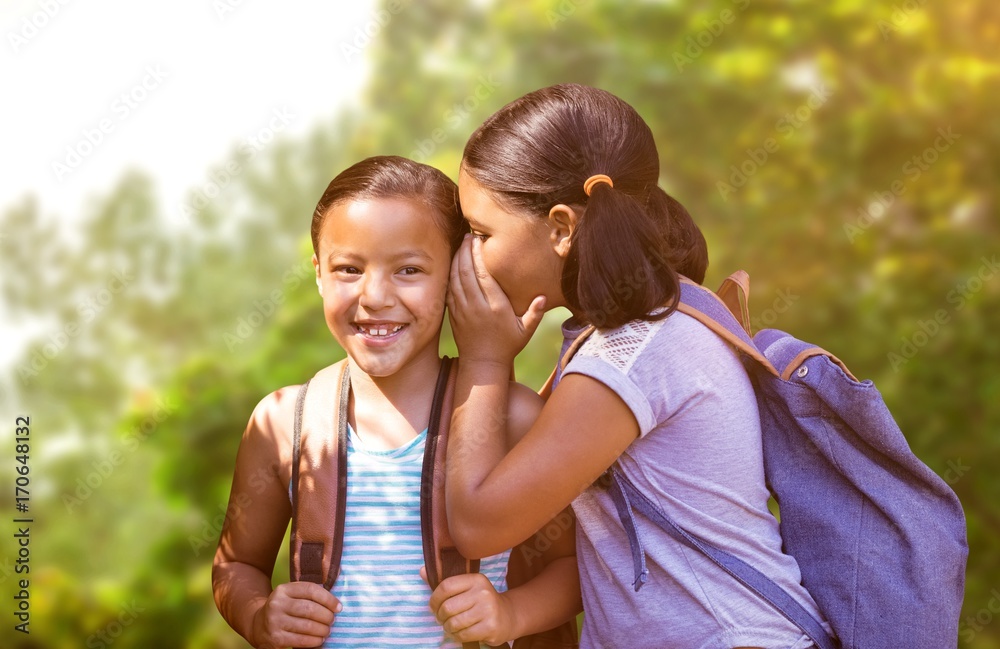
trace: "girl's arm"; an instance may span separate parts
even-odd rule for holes
[[[545,299],[537,297],[522,318],[515,315],[506,296],[483,266],[479,239],[466,239],[453,264],[448,307],[461,357],[455,399],[457,403],[449,443],[446,487],[447,511],[458,549],[468,557],[488,556],[523,541],[556,515],[606,470],[639,434],[638,424],[624,401],[607,386],[589,377],[573,374],[564,377],[523,439],[505,456],[505,439],[509,367],[540,321]]]
[[[460,642],[481,641],[494,645],[553,628],[572,618],[582,610],[582,603],[575,549],[575,519],[571,509],[567,508],[523,543],[512,549],[512,563],[519,562],[528,567],[539,560],[545,568],[527,582],[499,594],[482,574],[463,575],[444,580],[434,592],[430,601],[431,607],[442,626]],[[515,446],[536,419],[542,406],[542,399],[527,387],[510,382],[507,448]],[[453,523],[449,525],[454,536],[456,527]]]
[[[296,387],[282,388],[262,400],[254,411],[240,444],[227,513],[213,565],[213,592],[218,609],[229,624],[255,648],[318,646],[327,638],[339,603],[334,596],[320,585],[303,582],[283,584],[272,591],[271,578],[275,560],[291,515],[285,467],[290,467],[290,434]]]
[[[520,545],[513,547],[512,552],[518,554],[514,561],[520,561],[528,567],[540,560],[544,566],[540,573],[525,583],[506,591],[500,596],[509,604],[512,615],[511,639],[550,629],[575,616],[582,610],[582,602],[576,553],[575,532],[576,520],[571,508],[567,506]],[[511,382],[508,391],[509,398],[506,452],[509,452],[521,442],[539,416],[544,402],[539,395],[525,386]]]

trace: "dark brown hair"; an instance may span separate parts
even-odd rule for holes
[[[348,201],[372,199],[401,198],[410,198],[426,204],[433,208],[436,225],[449,243],[453,255],[457,251],[468,228],[460,209],[456,184],[442,172],[433,167],[398,156],[374,156],[365,159],[344,170],[332,180],[319,200],[312,217],[311,235],[314,252],[319,255],[319,234],[326,217],[335,205]]]
[[[562,290],[569,305],[598,327],[614,328],[634,319],[661,319],[674,310],[679,290],[678,273],[702,283],[708,263],[707,247],[702,233],[682,205],[658,187],[659,158],[650,128],[630,105],[607,91],[575,84],[563,84],[536,90],[505,106],[475,131],[466,145],[461,167],[508,209],[544,217],[556,203],[583,208],[583,215],[573,233],[562,277]],[[595,184],[588,198],[583,183],[594,174],[607,174],[615,185]],[[671,308],[657,315],[649,315],[655,308],[669,304]]]

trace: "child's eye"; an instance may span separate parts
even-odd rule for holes
[[[335,272],[349,274],[360,274],[361,271],[356,267],[352,266],[337,266],[332,269],[334,273]]]
[[[410,266],[412,267],[406,267],[402,268],[400,272],[404,275],[414,275],[420,273],[421,271],[419,268]]]
[[[483,242],[484,242],[491,236],[486,234],[474,231],[471,231],[472,235],[476,238]]]

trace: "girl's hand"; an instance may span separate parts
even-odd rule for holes
[[[470,573],[451,577],[442,581],[432,594],[429,605],[444,630],[460,642],[481,642],[491,646],[500,645],[515,637],[513,609],[501,593],[497,593],[489,579],[480,573]],[[421,576],[426,574],[422,567]]]
[[[269,596],[266,602],[254,616],[253,625],[254,646],[260,649],[274,649],[286,647],[315,647],[321,645],[328,637],[336,614],[343,610],[339,600],[321,585],[309,582],[293,582],[279,585]]]
[[[523,316],[516,315],[505,293],[487,270],[482,258],[482,241],[467,234],[453,260],[447,302],[453,333],[463,362],[486,362],[499,364],[508,368],[512,365],[514,358],[527,344],[544,315],[545,296],[535,297]]]

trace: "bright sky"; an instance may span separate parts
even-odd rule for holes
[[[319,120],[331,117],[343,103],[358,95],[368,67],[365,49],[353,47],[359,28],[378,36],[374,2],[321,2],[261,0],[172,0],[168,2],[137,2],[125,0],[9,0],[0,5],[0,85],[4,90],[0,169],[0,210],[31,191],[39,196],[45,213],[75,217],[88,196],[106,192],[129,166],[138,166],[152,175],[167,207],[179,205],[189,187],[203,182],[210,166],[223,160],[232,146],[271,128],[293,134],[306,132]]]
[[[300,135],[357,97],[368,72],[366,44],[379,37],[380,21],[405,19],[405,7],[399,14],[376,16],[373,0],[322,2],[262,0],[172,0],[168,2],[139,2],[124,0],[5,0],[0,6],[0,85],[4,90],[0,128],[0,211],[31,193],[39,198],[43,214],[78,220],[89,198],[106,194],[126,170],[136,166],[153,177],[166,215],[181,220],[180,206],[189,188],[205,183],[210,167],[224,161],[233,147],[255,141],[265,148],[273,133]],[[10,338],[21,341],[28,332],[9,330],[0,307],[1,367],[17,352]]]

